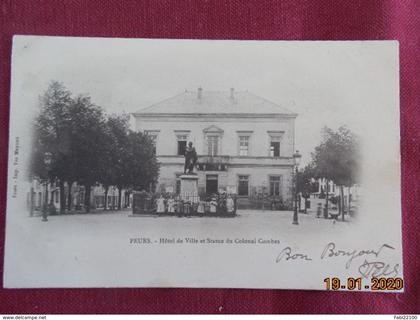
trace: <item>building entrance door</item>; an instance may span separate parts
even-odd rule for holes
[[[206,193],[207,195],[214,194],[218,192],[218,175],[206,175]]]

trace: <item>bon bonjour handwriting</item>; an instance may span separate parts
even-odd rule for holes
[[[276,263],[280,262],[282,260],[288,261],[291,260],[300,260],[311,261],[312,259],[307,254],[299,253],[293,253],[291,247],[285,247],[278,255],[276,259]]]
[[[383,244],[376,250],[372,249],[354,250],[345,250],[337,249],[335,243],[331,242],[326,245],[321,255],[321,259],[328,258],[345,257],[349,257],[346,263],[346,270],[350,267],[353,260],[360,257],[365,256],[373,256],[377,258],[379,256],[383,249],[390,249],[394,250],[395,248],[387,244]]]
[[[378,249],[370,249],[354,250],[356,249],[347,250],[339,249],[334,242],[329,242],[324,248],[320,257],[321,260],[326,259],[331,259],[343,257],[348,257],[345,266],[347,270],[351,265],[354,260],[361,257],[365,257],[370,256],[378,258],[382,251],[386,249],[394,250],[395,248],[390,245],[386,244],[382,244]],[[276,258],[276,263],[279,263],[281,261],[293,261],[298,260],[311,261],[313,260],[308,253],[304,253],[298,252],[294,252],[290,246],[287,246],[280,251]],[[371,266],[365,260],[364,264],[360,267],[364,270],[368,269],[371,270],[375,268]],[[383,262],[376,262],[375,266],[377,267],[382,266]]]

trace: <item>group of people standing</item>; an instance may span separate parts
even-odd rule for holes
[[[164,194],[160,194],[156,201],[156,213],[161,215],[163,214],[183,216],[184,215],[234,215],[236,212],[236,207],[234,198],[232,196],[225,193],[216,194],[202,201],[199,196],[193,197],[187,197],[184,200],[180,195]]]

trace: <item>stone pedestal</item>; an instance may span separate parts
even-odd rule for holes
[[[181,185],[180,190],[180,195],[181,199],[185,201],[189,201],[193,203],[195,203],[199,202],[198,189],[198,176],[196,175],[188,174],[190,175],[185,174],[180,176]]]

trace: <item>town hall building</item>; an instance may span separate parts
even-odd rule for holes
[[[291,205],[292,197],[293,169],[294,164],[293,157],[295,141],[295,121],[297,114],[275,103],[247,91],[235,92],[234,88],[225,92],[217,91],[207,91],[200,88],[196,91],[186,91],[131,114],[132,125],[135,130],[143,132],[151,137],[155,144],[156,155],[160,164],[160,172],[157,189],[180,192],[180,177],[184,172],[184,150],[190,140],[198,153],[198,160],[194,170],[198,176],[198,190],[201,195],[216,193],[221,190],[236,194],[240,198],[248,198],[259,192],[278,198]]]

